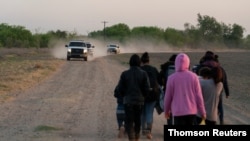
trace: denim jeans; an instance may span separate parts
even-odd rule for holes
[[[147,130],[151,131],[153,122],[153,115],[154,109],[156,102],[157,101],[152,101],[154,102],[145,102],[144,105],[141,117],[141,120],[142,130]]]
[[[125,128],[125,113],[124,104],[122,104],[118,103],[117,106],[116,111],[116,115],[118,126],[118,128],[119,130],[121,126],[124,126]]]

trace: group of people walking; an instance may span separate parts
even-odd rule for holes
[[[220,107],[220,102],[222,102],[222,92],[224,90],[228,98],[229,93],[226,74],[225,70],[220,66],[217,55],[210,51],[207,51],[200,61],[198,65],[191,70],[190,69],[190,60],[188,55],[184,53],[173,54],[166,63],[161,65],[161,69],[159,72],[156,67],[150,65],[150,60],[148,52],[143,53],[141,57],[137,54],[133,54],[130,58],[129,62],[130,68],[122,72],[118,83],[114,91],[114,95],[117,99],[117,106],[116,113],[119,133],[118,137],[121,137],[127,134],[129,141],[138,141],[141,135],[145,135],[149,139],[153,138],[152,134],[154,109],[159,102],[160,94],[163,90],[164,95],[163,108],[164,114],[168,124],[181,125],[198,125],[203,119],[207,125],[213,125],[217,124],[218,115],[220,115],[220,124],[224,124],[223,117],[223,107]],[[171,67],[175,70],[172,72],[166,71]]]

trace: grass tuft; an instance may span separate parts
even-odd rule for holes
[[[37,126],[34,130],[35,132],[44,131],[53,131],[62,130],[62,128],[59,128],[45,125],[41,125]]]

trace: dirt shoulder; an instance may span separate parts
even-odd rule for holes
[[[19,141],[32,141],[36,140],[43,141],[67,141],[71,140],[78,141],[94,141],[103,140],[108,141],[113,140],[117,140],[117,126],[115,114],[116,101],[113,95],[114,88],[118,81],[121,72],[128,68],[125,64],[128,59],[126,55],[119,56],[110,56],[98,58],[87,62],[81,61],[66,61],[56,72],[56,73],[38,85],[20,93],[16,93],[13,99],[0,105],[0,137],[2,141],[8,141],[12,140]],[[239,109],[234,107],[233,100],[227,99],[225,102],[225,119],[228,124],[249,124],[250,117],[248,112],[239,111]],[[163,126],[166,122],[162,114],[157,116],[155,112],[154,119],[153,136],[154,140],[163,141]],[[144,136],[141,140],[147,140]],[[126,138],[119,140],[128,140]],[[124,57],[126,61],[122,61]]]
[[[97,59],[95,60],[86,62],[80,61],[73,61],[67,62],[59,69],[57,73],[42,83],[24,92],[17,94],[17,96],[10,101],[1,104],[0,109],[1,114],[0,121],[0,138],[4,141],[12,140],[21,141],[37,140],[52,141],[58,140],[62,141],[75,140],[114,140],[117,136],[117,127],[115,113],[116,100],[113,96],[113,89],[118,80],[120,73],[126,68],[122,65],[109,59]],[[164,119],[162,118],[162,123],[156,122],[156,130],[155,139],[162,140],[163,133],[162,132]]]

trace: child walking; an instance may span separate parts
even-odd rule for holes
[[[118,134],[118,138],[120,138],[124,137],[126,133],[125,126],[125,113],[123,101],[123,97],[122,96],[118,90],[117,86],[118,87],[117,85],[114,91],[114,96],[117,100],[116,115],[117,122],[118,126],[119,133]]]

